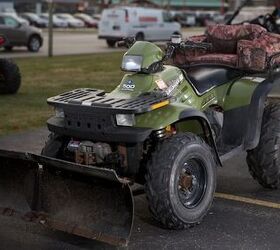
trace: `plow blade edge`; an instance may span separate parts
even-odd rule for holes
[[[123,246],[127,245],[130,235],[133,222],[133,200],[132,193],[127,180],[118,177],[114,170],[82,165],[37,155],[25,153],[17,153],[0,150],[0,208],[3,214],[10,213],[21,214],[21,218],[29,218],[29,220],[38,222],[48,227],[76,235],[104,242],[118,246]]]

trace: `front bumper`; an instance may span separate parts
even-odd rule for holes
[[[81,139],[97,141],[135,143],[145,141],[151,133],[153,129],[149,127],[132,127],[118,126],[116,122],[116,114],[130,114],[139,115],[154,110],[161,103],[169,103],[170,98],[163,93],[151,93],[128,99],[116,98],[106,94],[103,90],[90,89],[86,88],[84,89],[76,89],[48,99],[48,103],[56,108],[62,109],[64,113],[64,117],[53,117],[49,119],[47,123],[50,131],[58,134]]]
[[[47,122],[48,129],[52,132],[57,134],[74,138],[78,138],[84,140],[90,140],[106,142],[116,142],[131,143],[135,143],[144,142],[152,132],[152,129],[146,128],[127,127],[113,126],[99,126],[95,128],[88,128],[89,121],[81,121],[81,120],[73,122],[72,126],[66,126],[66,122],[64,118],[51,117]]]

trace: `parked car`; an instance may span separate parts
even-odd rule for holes
[[[57,28],[67,28],[68,26],[68,22],[66,22],[66,21],[59,18],[55,15],[53,15],[53,26]],[[40,19],[41,18],[47,21],[48,23],[49,21],[49,15],[48,13],[44,13],[40,15]]]
[[[3,13],[11,15],[15,17],[17,17],[18,16],[13,6],[14,4],[11,2],[7,2],[7,1],[3,3],[0,3],[0,13]]]
[[[89,27],[98,28],[98,25],[99,21],[88,15],[83,13],[76,13],[74,16],[74,17],[83,21],[87,27]]]
[[[67,22],[69,27],[76,28],[80,28],[85,27],[85,23],[81,20],[76,18],[69,14],[63,13],[58,13],[60,14],[56,14],[56,15],[58,18],[63,20]]]
[[[191,27],[196,25],[196,15],[193,13],[176,13],[174,16],[174,21],[180,22],[181,26],[186,27]]]
[[[23,13],[19,15],[21,16],[19,17],[23,17],[22,18],[27,20],[28,22],[29,20],[30,25],[32,25],[40,28],[44,28],[48,27],[48,21],[39,17],[39,16],[34,13]]]
[[[203,27],[201,26],[206,26],[208,22],[208,25],[210,21],[213,21],[213,17],[212,17],[211,13],[207,12],[202,12],[198,11],[197,13],[196,11],[196,19],[197,25]]]
[[[23,19],[7,14],[0,14],[0,33],[4,35],[7,39],[8,43],[5,45],[5,49],[8,50],[12,50],[14,46],[26,46],[30,52],[38,52],[41,47],[43,44],[43,40],[42,33],[39,29],[29,25],[24,22]]]
[[[105,9],[102,13],[101,20],[99,26],[99,38],[106,40],[109,47],[114,47],[116,42],[122,40],[124,37],[135,36],[136,40],[159,41],[165,41],[170,39],[173,34],[180,34],[181,27],[179,23],[173,21],[172,16],[167,12],[163,10],[157,9],[137,7],[118,7],[114,8]]]

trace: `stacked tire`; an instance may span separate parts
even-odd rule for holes
[[[18,90],[21,84],[21,76],[20,71],[18,67],[12,60],[8,59],[0,59],[0,94],[15,94]]]

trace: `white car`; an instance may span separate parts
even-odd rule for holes
[[[81,28],[85,27],[85,23],[83,21],[76,18],[69,14],[64,13],[60,13],[55,15],[57,16],[57,17],[67,22],[69,27],[76,28]]]
[[[102,13],[101,19],[99,25],[99,39],[105,39],[109,47],[114,47],[116,42],[121,40],[125,37],[130,37],[134,36],[136,40],[159,41],[168,41],[173,34],[180,34],[181,26],[179,23],[173,21],[172,16],[166,11],[158,9],[147,8],[137,7],[117,7],[113,8],[105,9]]]
[[[68,26],[68,22],[65,21],[59,18],[55,15],[53,15],[53,26],[59,28],[67,28]],[[45,14],[41,14],[40,17],[41,18],[48,21],[49,19],[49,14],[47,13],[43,13]]]

